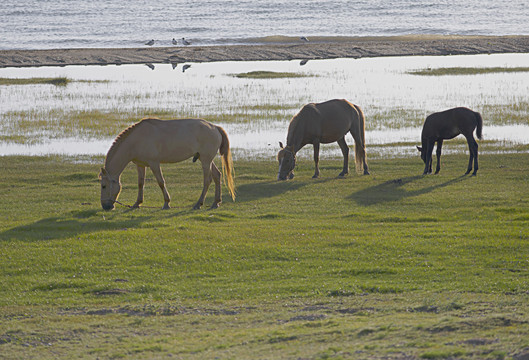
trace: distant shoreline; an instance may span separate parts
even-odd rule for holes
[[[529,35],[503,36],[473,36],[411,35],[409,36],[344,38],[340,41],[314,42],[272,43],[258,45],[223,45],[126,48],[92,48],[37,50],[0,50],[0,68],[81,65],[106,65],[160,63],[210,62],[227,61],[255,61],[352,58],[394,56],[432,56],[513,53],[529,53]]]

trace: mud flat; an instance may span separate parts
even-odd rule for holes
[[[336,38],[299,43],[298,42],[282,43],[277,42],[257,45],[233,45],[126,48],[92,48],[37,50],[0,50],[0,67],[29,67],[48,66],[164,63],[234,61],[242,61],[349,58],[393,56],[409,56],[428,55],[439,56],[446,55],[512,53],[529,53],[529,36],[451,36],[429,35],[411,35],[409,36],[381,37],[352,37]]]

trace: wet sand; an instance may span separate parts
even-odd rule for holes
[[[277,60],[351,58],[393,56],[407,56],[430,55],[437,56],[448,55],[510,53],[529,53],[529,36],[451,36],[420,35],[416,36],[372,37],[345,38],[333,41],[313,42],[273,43],[262,45],[188,46],[127,48],[96,48],[74,49],[32,50],[0,50],[0,67],[27,67],[50,66],[127,64],[235,61],[256,61]]]

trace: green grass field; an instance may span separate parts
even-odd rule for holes
[[[336,177],[342,167],[339,160],[321,160],[321,179],[313,180],[312,160],[299,161],[294,181],[276,182],[277,164],[270,161],[235,161],[237,200],[233,203],[223,187],[223,205],[217,210],[206,210],[214,199],[211,187],[203,210],[190,210],[201,192],[201,166],[190,161],[163,167],[174,208],[162,211],[163,197],[150,172],[146,184],[145,205],[158,207],[133,210],[122,207],[107,213],[100,208],[97,174],[103,158],[85,164],[62,157],[0,157],[0,359],[97,359],[279,359],[510,359],[529,352],[529,155],[525,153],[502,155],[481,155],[478,177],[463,176],[469,155],[445,155],[440,175],[422,176],[423,164],[419,157],[370,161],[371,176],[352,174],[343,180]],[[119,200],[130,205],[136,198],[136,170],[129,165],[122,178],[124,188]]]

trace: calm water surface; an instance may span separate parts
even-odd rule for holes
[[[154,1],[132,0],[125,1],[107,0],[56,0],[52,1],[34,0],[18,0],[3,3],[0,7],[0,49],[35,49],[101,47],[142,47],[147,40],[156,39],[155,46],[172,46],[171,39],[185,37],[196,45],[219,44],[241,44],[270,42],[295,41],[302,35],[316,40],[327,41],[336,37],[423,34],[495,35],[529,34],[529,6],[526,0],[496,1],[490,0],[325,0],[297,0],[293,1],[277,0],[252,1],[248,0],[196,0],[191,2],[182,0]]]

